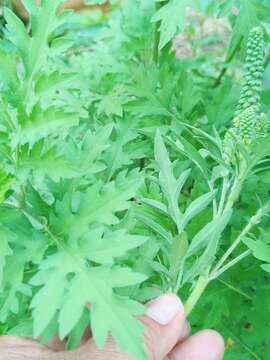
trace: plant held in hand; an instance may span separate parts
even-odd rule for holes
[[[252,24],[243,20],[250,17],[250,8],[241,2],[239,17],[228,16],[233,30],[225,65],[222,61],[225,40],[207,35],[190,46],[196,47],[196,58],[177,60],[171,49],[173,40],[178,31],[192,32],[192,21],[185,25],[186,6],[194,7],[193,16],[207,17],[209,13],[225,17],[231,13],[227,5],[209,1],[208,8],[200,2],[176,0],[165,1],[143,0],[126,0],[116,13],[101,16],[98,26],[78,32],[74,30],[96,22],[96,17],[75,14],[68,10],[59,13],[62,0],[42,0],[38,6],[35,1],[25,0],[24,5],[29,15],[29,24],[25,25],[9,8],[4,9],[5,25],[0,45],[0,306],[0,333],[39,337],[45,343],[56,334],[67,341],[67,349],[77,348],[87,327],[91,327],[95,342],[101,348],[111,332],[122,351],[126,351],[139,360],[148,359],[142,342],[144,328],[136,318],[145,312],[143,303],[167,291],[186,297],[186,313],[190,314],[211,282],[249,259],[250,254],[264,262],[262,269],[270,273],[269,241],[265,240],[269,230],[265,220],[270,210],[268,181],[270,141],[267,107],[267,92],[261,96],[265,62],[266,43],[261,20],[269,21],[264,12],[269,6],[252,1],[254,15]],[[240,94],[237,78],[241,72],[237,55],[246,48],[245,76]],[[213,40],[212,54],[206,56],[203,50]],[[105,1],[89,1],[94,5]]]

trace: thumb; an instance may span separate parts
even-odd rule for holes
[[[172,294],[165,294],[150,302],[147,306],[146,314],[140,318],[145,327],[145,342],[146,348],[151,360],[163,360],[175,346],[179,342],[183,341],[188,336],[189,328],[185,319],[184,307],[178,297]],[[90,358],[98,360],[134,360],[134,358],[125,353],[120,353],[117,345],[113,338],[110,336],[107,341],[106,345],[102,350],[98,349],[93,339],[89,340],[86,344],[82,346],[74,352],[69,352],[70,359],[86,360]]]
[[[150,355],[151,360],[163,360],[169,352],[174,348],[177,343],[185,339],[188,335],[189,327],[186,321],[184,307],[180,300],[176,295],[170,294],[166,294],[150,302],[147,307],[146,315],[141,318],[141,320],[145,326],[145,341],[147,349]]]

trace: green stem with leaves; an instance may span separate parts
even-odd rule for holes
[[[236,239],[221,258],[215,267],[212,272],[212,277],[216,277],[214,275],[218,272],[229,257],[242,241],[248,234],[254,226],[260,222],[264,214],[264,208],[260,208],[254,216],[253,216],[245,227]]]
[[[185,305],[187,317],[191,312],[199,300],[204,291],[210,282],[215,279],[230,268],[251,254],[250,250],[246,251],[225,265],[224,265],[226,261],[230,256],[252,229],[256,225],[260,222],[265,214],[269,209],[269,204],[267,204],[258,210],[245,227],[218,262],[212,271],[206,275],[201,275],[198,280],[194,288]],[[231,190],[228,195],[227,201],[225,201],[229,184],[227,176],[223,182],[223,187],[217,216],[222,216],[225,212],[230,211],[240,195],[243,185],[249,173],[252,166],[247,166],[245,163],[235,180]]]

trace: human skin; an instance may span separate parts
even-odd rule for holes
[[[108,4],[106,4],[98,6],[89,6],[85,5],[85,1],[83,0],[66,0],[61,6],[61,10],[68,9],[73,9],[76,11],[82,11],[92,9],[100,8],[104,10],[105,12],[108,8]],[[21,17],[26,20],[28,17],[28,15],[22,3],[22,0],[12,0],[12,4],[17,14]],[[41,2],[39,1],[41,0],[36,0],[37,3]]]
[[[189,326],[186,320],[185,315],[184,308],[179,298],[171,294],[166,294],[150,302],[147,306],[146,315],[140,318],[145,327],[144,341],[150,360],[222,360],[224,353],[224,343],[222,338],[219,334],[212,330],[204,330],[192,336],[189,336]],[[81,346],[77,349],[73,351],[64,351],[64,343],[56,339],[46,346],[42,346],[36,341],[32,339],[9,336],[4,336],[0,337],[0,360],[135,360],[127,354],[119,352],[117,346],[112,337],[108,338],[105,348],[101,350],[97,348],[92,338],[89,330]]]

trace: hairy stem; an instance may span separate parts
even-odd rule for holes
[[[186,315],[187,316],[190,314],[200,298],[204,291],[208,285],[210,281],[210,280],[209,276],[203,275],[201,275],[198,280],[194,288],[185,305],[185,309]]]

